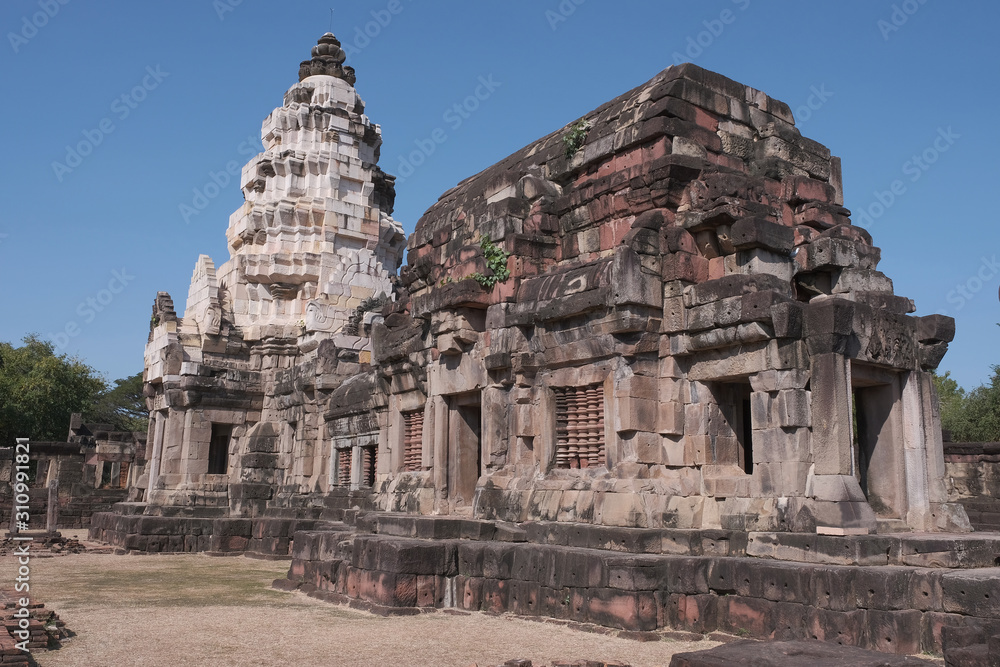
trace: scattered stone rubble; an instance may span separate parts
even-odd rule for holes
[[[33,601],[27,607],[30,611],[29,631],[31,635],[26,647],[32,651],[58,648],[62,642],[73,635],[54,611],[44,609],[44,603]],[[17,600],[24,595],[10,589],[0,590],[0,613],[6,632],[0,633],[0,665],[25,665],[34,664],[29,655],[15,646],[20,640],[15,638],[14,631],[19,629],[19,619],[14,618],[15,611],[20,608]]]
[[[227,233],[231,257],[218,269],[207,255],[197,261],[183,318],[166,292],[155,298],[144,372],[151,420],[144,467],[133,478],[130,501],[94,518],[90,534],[125,550],[241,552],[293,559],[286,585],[400,609],[449,607],[564,618],[642,632],[668,627],[697,632],[722,630],[778,639],[816,638],[901,654],[940,649],[942,627],[986,624],[1000,617],[996,537],[971,535],[968,515],[946,487],[940,422],[931,377],[955,333],[951,317],[922,316],[877,268],[881,253],[844,207],[840,160],[798,131],[787,106],[757,90],[689,64],[674,67],[448,190],[417,222],[403,268],[403,228],[392,218],[394,179],[377,168],[381,130],[368,119],[338,40],[327,33],[300,68],[298,81],[263,125],[264,152],[247,163],[240,182],[246,202],[232,215]]]
[[[39,558],[82,553],[89,550],[78,539],[65,537],[59,534],[46,534],[42,533],[31,542],[32,556]],[[0,557],[15,553],[17,546],[24,543],[15,542],[13,538],[9,536],[0,541]],[[102,551],[99,546],[97,551]]]
[[[631,667],[628,663],[617,661],[605,661],[578,660],[574,661],[556,661],[551,663],[551,667]],[[526,659],[513,659],[505,662],[501,665],[495,667],[533,667],[533,661]],[[544,665],[538,665],[537,667],[547,667]]]

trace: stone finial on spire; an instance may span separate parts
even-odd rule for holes
[[[311,53],[312,59],[301,62],[299,72],[299,82],[310,76],[323,75],[333,76],[344,80],[353,86],[356,80],[354,68],[342,66],[346,58],[346,54],[341,47],[341,43],[332,33],[327,32],[318,40],[317,45],[312,48]]]

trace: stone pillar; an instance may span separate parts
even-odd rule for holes
[[[853,434],[850,361],[839,353],[818,354],[812,358],[811,379],[811,411],[813,431],[813,451],[816,475],[853,475],[854,471],[852,458]]]
[[[949,503],[944,485],[945,473],[940,421],[931,375],[921,371],[911,371],[902,381],[901,401],[904,454],[908,506],[905,519],[908,525],[915,530],[947,530],[951,532],[967,532],[972,529],[964,509],[959,503]]]
[[[811,409],[814,474],[808,482],[806,492],[807,498],[802,512],[795,522],[794,530],[814,529],[817,533],[839,535],[875,533],[876,518],[854,474],[856,463],[853,457],[852,387],[850,361],[840,353],[815,354],[811,359]]]
[[[152,443],[151,452],[148,464],[149,470],[147,493],[146,499],[150,498],[148,493],[155,489],[157,480],[160,472],[160,465],[166,421],[165,416],[159,412],[154,412],[152,416],[154,423],[150,431],[152,435]]]
[[[48,485],[48,495],[46,525],[46,532],[51,533],[57,532],[58,516],[59,503],[58,496],[58,478],[51,481]]]
[[[435,511],[442,513],[448,513],[448,490],[447,486],[449,461],[448,456],[449,414],[449,408],[447,400],[439,395],[432,398],[434,405],[434,414],[433,451],[434,461],[433,476],[435,492]]]

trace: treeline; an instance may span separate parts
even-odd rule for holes
[[[71,413],[82,413],[85,421],[112,425],[116,430],[146,431],[148,416],[142,392],[142,372],[110,383],[78,358],[56,353],[52,344],[34,335],[25,336],[20,347],[0,341],[0,445],[9,446],[20,436],[40,441],[66,441]]]
[[[940,401],[942,429],[950,434],[951,442],[1000,442],[1000,366],[994,365],[989,383],[968,391],[959,386],[947,371],[943,376],[934,375],[934,381]]]

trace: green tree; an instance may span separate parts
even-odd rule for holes
[[[949,432],[953,440],[958,440],[960,436],[958,434],[966,430],[964,422],[964,412],[966,397],[966,391],[950,376],[950,371],[943,375],[933,374],[933,380],[940,404],[940,412],[942,429]]]
[[[114,381],[114,387],[107,388],[97,397],[92,409],[84,414],[85,420],[114,425],[116,430],[129,431],[146,431],[148,424],[148,412],[143,391],[142,371],[132,376]]]
[[[968,393],[965,402],[963,413],[961,440],[972,442],[993,442],[1000,441],[1000,366],[995,365],[991,368],[993,372],[989,384],[980,386]]]
[[[78,359],[56,354],[53,345],[33,334],[24,338],[21,348],[0,341],[0,444],[10,447],[19,436],[38,440],[65,441],[68,434],[70,415],[75,412],[89,413],[97,396],[106,389],[104,380],[91,368]]]
[[[952,440],[956,442],[989,442],[1000,441],[1000,366],[992,366],[993,373],[990,382],[967,392],[954,381],[947,372],[942,376],[934,375],[934,381],[940,402],[942,428],[950,432]]]

